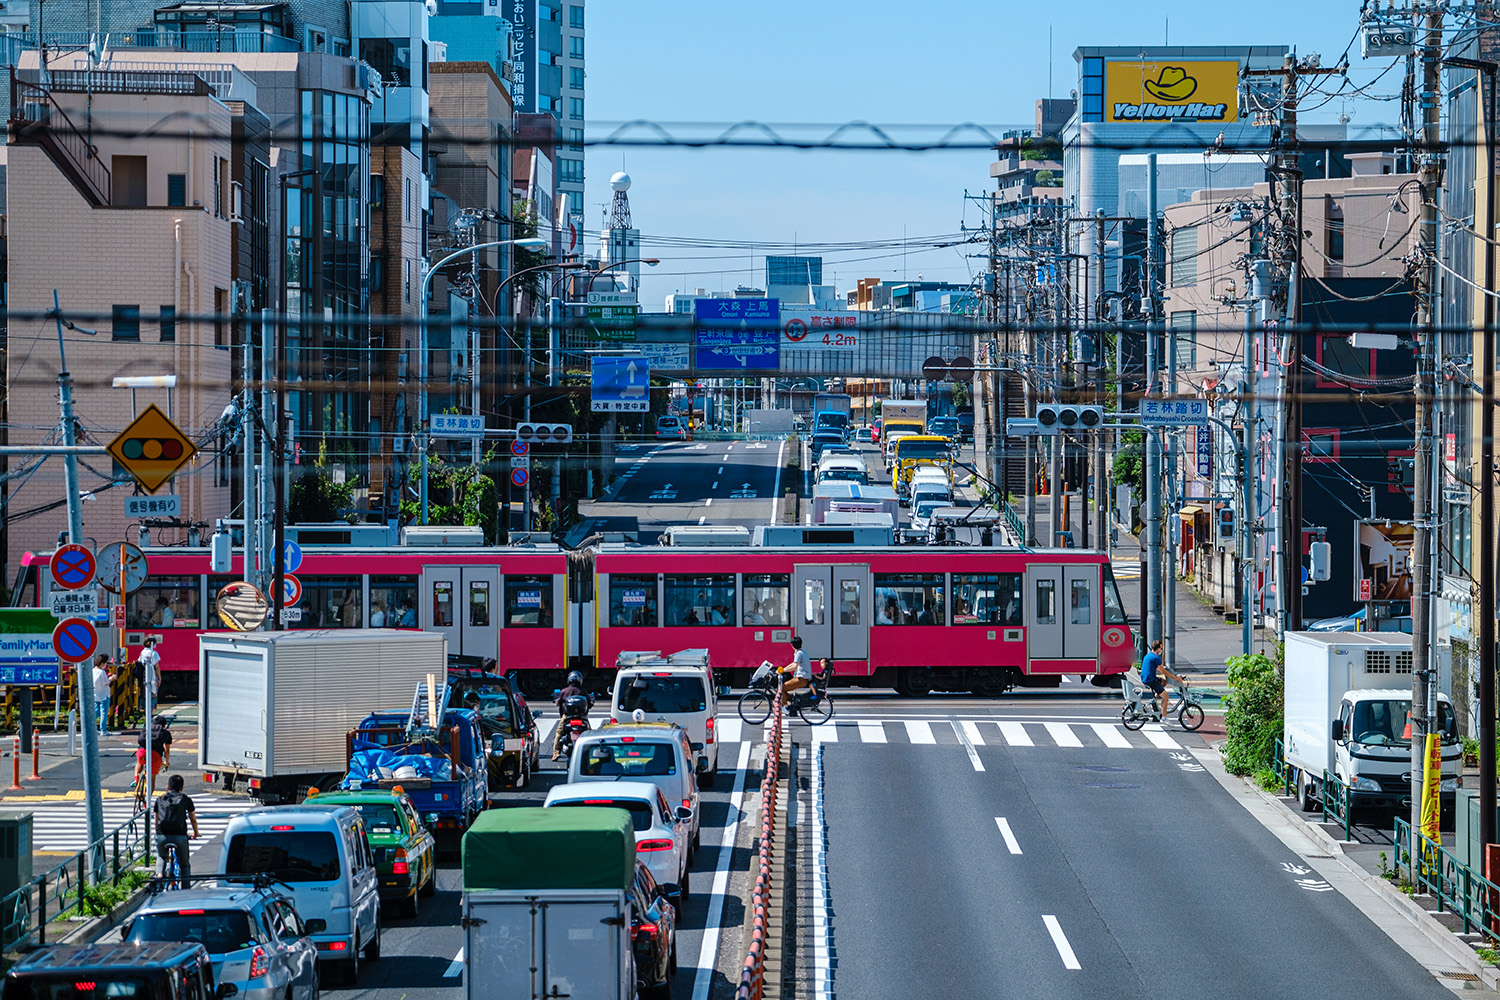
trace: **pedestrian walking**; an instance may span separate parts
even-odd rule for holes
[[[143,647],[137,658],[136,667],[136,678],[142,710],[148,720],[157,700],[161,682],[160,657],[155,648],[160,637],[154,634],[146,636]]]
[[[111,695],[112,675],[108,668],[109,660],[107,653],[100,653],[96,655],[92,669],[93,698],[97,729],[100,736],[110,735],[108,727],[108,717]]]

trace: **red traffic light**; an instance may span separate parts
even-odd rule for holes
[[[126,439],[121,445],[122,452],[128,460],[176,460],[183,456],[183,442],[175,438],[162,438],[140,437]]]

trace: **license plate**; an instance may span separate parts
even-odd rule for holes
[[[513,739],[505,739],[503,742],[503,749],[507,752],[519,752],[523,750],[525,742],[523,738],[515,738]]]

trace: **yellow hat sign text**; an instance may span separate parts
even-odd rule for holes
[[[1237,121],[1239,62],[1230,60],[1220,61],[1118,61],[1107,63],[1105,81],[1105,122],[1232,122]]]

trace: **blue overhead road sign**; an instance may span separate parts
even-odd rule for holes
[[[695,299],[694,363],[698,371],[778,370],[781,333],[779,300],[767,298],[737,298],[733,299]]]
[[[595,357],[591,365],[591,410],[598,412],[645,412],[649,407],[650,362],[644,358],[633,356],[616,357]]]

